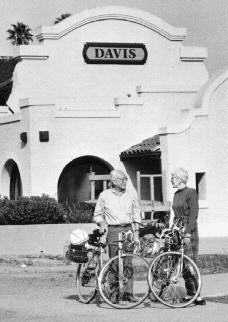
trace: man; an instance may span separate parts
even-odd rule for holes
[[[126,190],[127,176],[122,170],[113,170],[110,174],[110,183],[111,187],[100,194],[94,213],[94,220],[100,227],[100,232],[105,232],[107,229],[107,243],[114,244],[109,246],[109,254],[110,258],[114,257],[117,253],[118,249],[118,242],[116,242],[119,238],[119,232],[132,230],[134,241],[139,242],[139,226],[141,222],[141,211],[136,197],[128,191]],[[127,291],[125,289],[124,299],[131,302],[139,301],[133,296],[133,280],[128,283]]]

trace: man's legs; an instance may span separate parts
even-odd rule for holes
[[[132,230],[130,225],[126,227],[121,227],[109,226],[108,230],[107,239],[107,243],[109,243],[113,245],[109,245],[109,257],[111,258],[117,255],[118,253],[118,247],[119,233],[123,231],[128,232],[126,231]],[[124,258],[123,263],[124,276],[128,278],[128,282],[127,283],[124,287],[124,298],[128,299],[133,301],[133,278],[132,263],[132,259],[128,257],[129,258]],[[119,281],[114,279],[118,279],[118,270],[119,272],[118,262],[116,262],[113,267],[113,271],[116,272],[115,276],[115,278],[113,273],[114,285],[116,285],[120,282]]]

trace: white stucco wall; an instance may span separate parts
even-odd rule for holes
[[[16,66],[14,74],[14,87],[8,103],[16,113],[12,116],[1,116],[0,137],[0,170],[3,171],[5,162],[12,158],[17,164],[20,171],[24,195],[38,195],[46,193],[57,198],[57,183],[63,168],[74,159],[86,155],[96,156],[108,162],[114,167],[123,167],[118,155],[124,150],[137,143],[158,133],[158,129],[164,127],[161,139],[162,165],[166,180],[167,200],[172,200],[172,192],[169,181],[170,170],[178,165],[186,167],[190,173],[189,186],[195,186],[195,172],[207,172],[207,199],[201,206],[199,219],[200,233],[206,236],[226,234],[223,222],[227,205],[224,191],[227,191],[225,170],[226,150],[225,128],[226,110],[224,106],[226,86],[224,82],[216,87],[208,100],[201,98],[209,95],[206,89],[204,93],[196,94],[209,78],[203,62],[206,55],[205,49],[193,47],[184,47],[182,41],[185,37],[185,29],[170,26],[155,16],[133,9],[112,7],[95,9],[73,16],[57,25],[38,29],[37,34],[41,44],[37,46],[19,46],[14,55],[22,60]],[[145,65],[86,64],[82,55],[83,47],[86,42],[133,43],[144,43],[149,53]],[[49,131],[49,142],[39,142],[39,131]],[[0,194],[7,194],[7,182],[2,174],[0,185]],[[21,132],[28,132],[28,143],[22,148],[19,137]],[[17,122],[12,121],[17,117]]]
[[[182,28],[174,28],[154,16],[138,10],[119,7],[95,9],[76,15],[57,25],[43,28],[37,31],[41,44],[37,46],[22,46],[16,49],[15,55],[23,60],[17,65],[14,74],[14,87],[8,102],[17,112],[21,109],[22,120],[28,118],[28,130],[29,142],[23,150],[23,157],[26,149],[31,150],[28,157],[30,165],[26,170],[30,169],[30,188],[26,182],[25,192],[32,194],[39,194],[45,192],[56,197],[58,178],[65,165],[77,157],[85,155],[94,155],[104,159],[115,167],[121,167],[119,156],[120,152],[139,141],[156,134],[158,128],[177,119],[180,109],[192,106],[194,97],[197,91],[207,79],[207,72],[202,61],[202,50],[195,48],[185,48],[182,44],[186,31]],[[144,43],[149,54],[146,64],[140,65],[87,64],[84,60],[82,53],[84,44],[91,41],[95,42]],[[50,140],[47,144],[39,142],[38,136],[40,130],[49,130]],[[136,89],[139,84],[141,92],[137,94]],[[24,162],[18,159],[19,164]],[[20,152],[16,148],[15,153]]]
[[[188,185],[192,187],[196,187],[195,177],[195,173],[202,172],[206,172],[206,200],[199,200],[200,211],[198,220],[200,236],[227,236],[227,228],[226,219],[228,208],[228,201],[226,196],[228,187],[228,177],[227,160],[228,156],[227,147],[227,141],[228,137],[227,130],[227,121],[228,113],[227,109],[228,93],[228,73],[225,71],[212,80],[207,83],[203,93],[201,98],[201,103],[195,107],[193,111],[185,112],[192,113],[192,117],[188,117],[189,125],[182,131],[178,131],[178,125],[176,128],[176,134],[169,133],[163,140],[168,141],[168,171],[169,177],[172,170],[176,167],[181,166],[188,169],[190,176]],[[169,184],[168,188],[171,201],[174,192]],[[199,114],[193,117],[193,113]],[[205,100],[207,100],[207,104],[205,106]]]
[[[15,76],[20,87],[21,97],[36,97],[57,104],[59,108],[82,109],[114,109],[113,103],[114,97],[124,97],[128,94],[136,96],[135,89],[138,84],[148,89],[154,86],[177,86],[182,87],[184,83],[189,88],[194,86],[197,91],[206,80],[208,76],[205,67],[202,63],[205,52],[196,48],[185,48],[182,43],[185,36],[185,31],[181,29],[175,29],[154,16],[131,8],[111,7],[95,9],[71,17],[57,25],[49,27],[43,27],[42,31],[37,32],[42,41],[40,46],[23,46],[15,52],[15,56],[19,55],[24,58],[21,63],[16,66]],[[83,47],[86,42],[133,43],[145,43],[148,53],[148,58],[145,65],[118,65],[108,64],[104,65],[96,64],[87,65],[84,60],[82,53]],[[131,21],[130,17],[135,17],[136,21]],[[90,19],[94,18],[92,22],[86,23]],[[13,94],[17,97],[17,91]],[[172,36],[172,41],[168,38]]]
[[[20,137],[20,132],[28,131],[29,127],[28,122],[26,115],[25,116],[23,112],[0,118],[0,138],[1,142],[0,147],[0,166],[1,180],[0,178],[1,189],[0,193],[3,197],[4,195],[8,196],[9,192],[10,174],[6,170],[5,166],[7,161],[10,160],[14,161],[18,166],[22,182],[22,191],[24,195],[30,194],[31,189],[30,172],[30,144],[22,147]]]
[[[47,224],[43,225],[18,225],[0,226],[0,256],[36,256],[59,255],[64,256],[70,239],[70,233],[75,229],[82,229],[90,233],[97,228],[96,224]],[[228,240],[225,238],[200,238],[200,243],[199,254],[227,254],[226,244]],[[11,237],[9,243],[9,235]]]

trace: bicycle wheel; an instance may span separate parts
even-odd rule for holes
[[[106,263],[102,269],[98,278],[98,285],[99,291],[101,295],[105,302],[113,307],[120,309],[132,308],[140,304],[145,300],[148,295],[149,291],[147,280],[147,276],[148,266],[147,262],[141,257],[137,255],[129,253],[126,253],[121,256],[118,255],[112,258]]]
[[[183,261],[181,253],[175,252],[165,252],[155,257],[150,266],[148,272],[148,280],[149,286],[152,292],[156,299],[165,305],[170,307],[177,308],[185,307],[193,303],[199,294],[201,289],[201,283],[202,285],[201,276],[199,270],[197,266],[190,258],[184,255]],[[188,293],[189,293],[191,289],[191,294],[188,295],[186,289],[188,289]]]
[[[99,257],[95,250],[89,250],[88,253],[88,257],[89,259],[87,263],[85,263],[79,264],[77,269],[76,276],[76,282],[77,294],[79,298],[79,301],[86,304],[90,303],[95,297],[97,292],[97,277],[99,269]]]

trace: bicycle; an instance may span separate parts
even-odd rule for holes
[[[106,303],[115,308],[122,309],[129,309],[139,305],[148,297],[149,291],[147,280],[148,263],[145,259],[134,252],[136,244],[133,241],[133,235],[131,231],[127,232],[122,232],[119,234],[118,247],[118,255],[110,259],[103,267],[98,277],[98,286],[100,294]],[[126,294],[131,293],[136,300],[133,302],[129,302]],[[127,240],[128,242],[127,249],[124,244]]]
[[[201,276],[198,268],[194,261],[184,254],[184,234],[182,228],[178,227],[175,223],[170,230],[165,228],[161,236],[164,240],[164,246],[160,251],[160,252],[152,261],[148,270],[148,281],[149,287],[155,298],[160,302],[167,306],[174,308],[182,308],[187,306],[194,302],[199,295],[202,284]],[[194,288],[194,293],[191,297],[187,297],[186,290],[186,286],[191,283]]]
[[[85,249],[86,253],[86,259],[83,263],[79,261],[78,267],[76,273],[76,284],[77,294],[79,298],[80,302],[87,304],[91,303],[96,296],[98,291],[97,284],[97,279],[102,266],[103,266],[103,254],[105,250],[106,245],[100,241],[102,235],[97,228],[93,233],[89,235],[89,239],[87,248]]]
[[[133,251],[136,246],[132,240],[133,236],[132,232],[122,232],[119,234],[118,247],[118,255],[110,259],[104,264],[103,254],[105,247],[110,244],[101,242],[101,235],[97,229],[89,237],[88,245],[86,250],[87,260],[80,259],[84,263],[79,263],[76,274],[76,282],[77,294],[81,302],[86,304],[91,303],[98,293],[100,294],[104,301],[111,306],[119,309],[126,308],[132,308],[142,303],[148,295],[149,290],[147,280],[148,263],[141,257],[135,254],[126,252],[129,251]],[[130,285],[137,295],[137,302],[131,303],[124,298],[125,289]],[[126,243],[129,247],[124,247]]]

